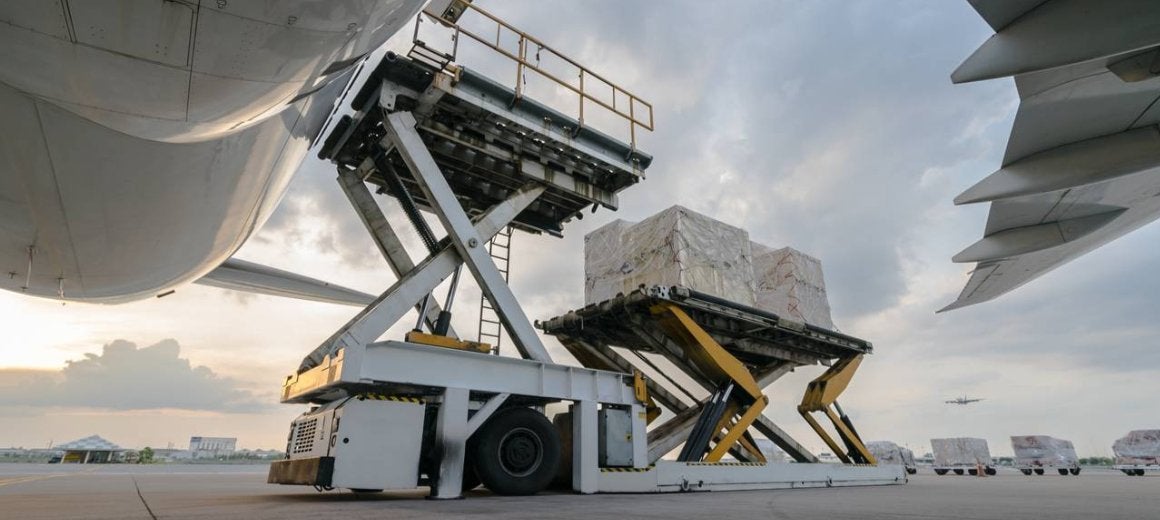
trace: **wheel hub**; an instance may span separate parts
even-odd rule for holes
[[[499,460],[504,470],[512,476],[525,476],[535,471],[541,463],[543,456],[542,441],[536,433],[526,428],[515,428],[504,435],[499,444]]]

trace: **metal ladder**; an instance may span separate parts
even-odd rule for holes
[[[480,309],[477,342],[492,344],[492,354],[499,355],[503,330],[503,326],[498,314],[486,296],[481,293],[480,300]],[[506,283],[510,277],[510,261],[512,233],[513,227],[507,226],[496,234],[487,244],[488,252]]]

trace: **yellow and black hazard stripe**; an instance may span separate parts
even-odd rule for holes
[[[357,395],[356,398],[360,400],[372,400],[383,401],[400,402],[414,404],[422,404],[424,403],[423,399],[416,397],[400,396],[396,396],[381,394],[366,393]]]
[[[764,466],[767,464],[763,462],[688,462],[685,464],[692,466]]]
[[[653,470],[656,466],[650,466],[646,468],[619,467],[614,467],[600,468],[602,472],[623,472],[627,473],[632,472],[645,472]]]

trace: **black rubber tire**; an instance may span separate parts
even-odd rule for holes
[[[948,471],[947,469],[935,469],[934,471],[936,475],[941,476],[946,475]]]
[[[546,488],[556,475],[561,456],[561,441],[555,428],[544,415],[530,408],[512,408],[495,413],[473,436],[468,448],[468,454],[477,475],[484,485],[496,494],[514,496],[532,495]]]
[[[1043,475],[1045,474],[1045,470],[1041,468],[1037,468],[1033,470],[1036,475]]]
[[[1077,467],[1075,467],[1069,469],[1070,474],[1074,476],[1078,476],[1081,472],[1081,468]]]
[[[989,476],[995,476],[997,473],[997,469],[992,467],[988,467],[984,469],[985,474]]]
[[[917,474],[917,468],[906,468],[907,475],[908,474],[913,475]]]
[[[1022,469],[1020,470],[1024,475],[1029,476],[1033,474],[1033,473],[1031,469]]]
[[[1066,476],[1070,473],[1069,472],[1067,468],[1060,468],[1056,471],[1062,476]]]
[[[1134,470],[1122,469],[1121,472],[1128,476],[1134,476]]]
[[[955,475],[964,475],[964,473],[965,473],[963,469],[954,469],[953,471]]]
[[[978,476],[978,470],[976,469],[968,469],[967,472],[970,476]]]
[[[1135,472],[1135,476],[1141,476],[1141,477],[1145,475],[1145,470],[1143,469],[1136,469]]]

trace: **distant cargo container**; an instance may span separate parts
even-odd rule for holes
[[[1012,436],[1011,441],[1016,460],[1014,465],[1025,475],[1033,474],[1042,475],[1049,469],[1054,469],[1061,475],[1078,475],[1080,471],[1077,455],[1073,443],[1069,441],[1041,435],[1030,435],[1026,436]]]
[[[887,441],[872,441],[865,444],[867,448],[877,461],[878,465],[899,465],[903,466],[908,474],[917,474],[917,467],[913,452],[907,448],[900,446],[893,442]]]
[[[1129,432],[1127,436],[1117,440],[1113,445],[1113,451],[1116,456],[1116,463],[1115,468],[1130,476],[1142,476],[1148,471],[1160,471],[1160,430],[1136,430]]]
[[[997,471],[994,466],[986,440],[975,438],[945,438],[931,440],[934,459],[933,469],[937,475],[944,475],[951,471],[958,476],[966,473],[977,475],[980,468],[988,475],[994,475]]]

